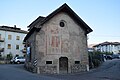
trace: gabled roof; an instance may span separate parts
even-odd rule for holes
[[[21,28],[14,27],[6,26],[0,26],[0,30],[5,31],[13,32],[20,33],[27,34],[28,32],[24,30],[21,30]]]
[[[101,46],[112,45],[120,45],[120,42],[106,42],[108,41],[102,43],[92,46],[95,47]]]
[[[41,22],[45,17],[41,16],[40,16],[39,17],[28,26],[27,26],[29,29],[30,30],[37,24]]]
[[[25,38],[24,41],[30,37],[31,33],[31,30],[33,34],[33,30],[34,32],[36,27],[36,30],[40,30],[41,28],[42,27],[37,28],[36,26],[35,28],[35,23],[36,25],[39,21],[40,22],[40,26],[47,22],[49,20],[57,14],[61,12],[65,12],[74,20],[81,26],[81,28],[85,30],[86,34],[87,34],[93,31],[80,17],[65,3],[66,4],[64,4],[60,7],[54,11],[46,17],[43,18],[39,17],[33,22],[29,25],[30,29],[30,31]]]
[[[42,25],[49,20],[54,16],[60,12],[65,12],[73,19],[80,25],[81,25],[82,28],[85,29],[87,34],[90,32],[94,31],[81,19],[70,7],[65,3],[66,4],[64,4],[60,7],[50,14],[45,18],[44,18],[42,22],[41,20],[41,25]]]

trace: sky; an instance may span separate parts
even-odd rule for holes
[[[67,3],[82,20],[86,22],[85,23],[89,25],[89,27],[93,29],[93,32],[89,33],[88,36],[88,44],[96,44],[101,43],[106,41],[113,42],[120,42],[120,0],[0,0],[0,26],[9,26],[13,27],[15,25],[23,30],[27,30],[27,26],[32,22],[38,17],[40,16],[44,16],[45,17],[58,8],[62,5],[62,4]]]

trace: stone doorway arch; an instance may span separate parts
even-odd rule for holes
[[[66,57],[60,57],[59,60],[59,73],[68,73],[68,58]]]

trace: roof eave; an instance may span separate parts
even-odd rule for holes
[[[84,28],[85,32],[86,30],[86,34],[87,34],[93,31],[80,17],[66,4],[67,3],[64,4],[60,7],[54,11],[42,20],[40,25],[43,25],[45,23],[55,15],[60,12],[65,12],[73,18],[78,24],[82,26],[82,28]],[[84,27],[83,27],[83,26],[84,26]]]
[[[28,33],[25,37],[23,41],[23,42],[27,42],[26,41],[36,29],[34,26]]]

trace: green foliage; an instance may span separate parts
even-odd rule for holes
[[[94,67],[98,67],[101,63],[102,62],[98,59],[93,59],[93,62],[92,60]]]
[[[103,54],[105,53],[97,52],[89,52],[89,62],[90,68],[94,68],[99,66],[103,61]]]
[[[96,51],[92,53],[97,54],[101,54],[112,55],[114,53],[108,52],[104,52]]]
[[[114,53],[106,52],[95,51],[93,52],[89,52],[89,62],[90,68],[98,67],[104,60],[104,58],[103,54],[108,55],[112,55]]]

